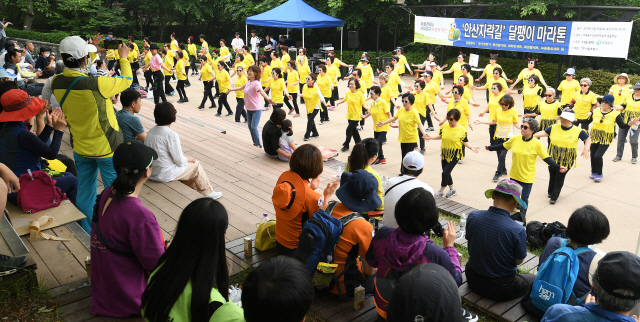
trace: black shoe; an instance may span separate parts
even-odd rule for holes
[[[309,141],[311,139],[307,137],[306,137],[302,139],[305,141]]]
[[[182,103],[185,101],[181,98],[176,102],[178,103]]]
[[[462,320],[466,322],[474,322],[478,321],[479,318],[478,317],[476,314],[471,312],[467,310],[463,307],[462,310],[462,316],[463,316]]]
[[[500,177],[500,173],[496,171],[496,172],[492,180],[495,182],[497,182],[498,181]]]
[[[185,97],[183,100],[183,102],[189,102],[188,98]]]
[[[553,196],[550,194],[548,194],[548,198],[551,198]]]
[[[213,109],[217,107],[216,105],[213,105],[209,107],[209,109]]]
[[[189,87],[192,85],[188,83],[184,85],[186,86],[184,87]]]
[[[5,255],[0,254],[0,276],[9,275],[15,273],[17,269],[21,268],[25,266],[27,262],[27,257],[24,256],[12,257]]]
[[[501,175],[504,176],[508,176],[508,171],[506,170],[504,170]]]
[[[549,202],[551,204],[555,204],[556,202],[556,200],[552,199],[550,199]]]
[[[315,135],[312,135],[311,138],[318,138],[319,136],[319,134]]]
[[[203,110],[205,107],[202,105],[198,106],[199,111],[200,110]]]
[[[350,149],[349,148],[348,146],[343,146],[343,149],[342,147],[341,152],[346,152]]]
[[[219,94],[215,94],[214,96],[214,100],[216,98],[219,98],[220,95]]]

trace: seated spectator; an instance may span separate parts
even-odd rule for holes
[[[23,78],[29,78],[39,76],[41,76],[41,72],[35,72],[35,73],[28,71],[25,66],[21,68],[19,65],[22,58],[22,53],[14,47],[15,48],[9,48],[5,57],[6,61],[3,67],[5,68],[8,73],[16,75],[15,80],[18,84],[19,88],[27,92],[31,96],[38,96],[41,94],[44,83],[27,84]]]
[[[395,287],[388,308],[387,322],[428,321],[462,321],[459,311],[461,305],[461,300],[458,291],[458,286],[448,271],[441,266],[433,263],[428,263],[419,265],[401,277]]]
[[[476,210],[471,212],[467,221],[466,232],[467,245],[469,252],[469,259],[465,271],[469,286],[471,290],[483,297],[500,302],[519,298],[526,294],[535,278],[533,274],[517,274],[517,265],[521,264],[526,256],[526,235],[525,228],[514,221],[510,216],[518,203],[524,208],[528,207],[520,197],[523,188],[516,182],[511,180],[501,180],[495,189],[490,189],[485,192],[485,197],[493,199],[493,206],[486,210]]]
[[[568,238],[567,245],[575,248],[598,244],[608,237],[610,230],[609,222],[606,216],[595,207],[588,205],[575,210],[569,219],[565,233]],[[583,299],[591,291],[590,274],[592,274],[595,267],[601,257],[594,251],[581,253],[577,256],[579,260],[579,270],[577,278],[573,288],[573,292],[577,298]],[[561,245],[561,237],[553,237],[547,243],[539,259],[538,269]],[[530,296],[527,295],[531,293],[531,287],[522,301],[524,307],[540,319],[545,313],[532,304]]]
[[[24,49],[23,54],[24,52],[24,62],[30,65],[31,65],[31,67],[35,66],[35,62],[32,55],[35,48],[31,40],[26,40]]]
[[[279,141],[282,133],[280,129],[282,123],[286,117],[286,113],[283,109],[279,108],[274,108],[269,120],[265,124],[262,131],[263,147],[266,154],[271,157],[276,158],[280,155],[285,156],[283,157],[291,158],[291,155],[283,150],[279,145]]]
[[[91,227],[91,279],[92,295],[90,307],[91,314],[113,317],[126,317],[141,314],[141,297],[146,287],[149,274],[155,267],[165,250],[162,233],[154,214],[142,205],[138,196],[144,184],[150,177],[152,170],[152,165],[158,157],[155,151],[138,142],[128,142],[117,146],[112,159],[117,175],[111,186],[106,188],[100,195],[95,207]]]
[[[333,254],[333,263],[339,265],[333,278],[338,280],[329,292],[339,295],[343,300],[352,300],[355,288],[361,285],[365,288],[365,294],[373,294],[376,269],[371,267],[364,259],[370,246],[374,231],[372,225],[368,222],[368,218],[361,217],[348,223],[344,228]],[[361,169],[354,172],[343,172],[341,178],[341,185],[336,191],[336,195],[341,202],[336,205],[331,214],[334,218],[339,219],[355,212],[361,213],[370,211],[379,207],[382,202],[378,195],[378,182],[372,174]]]
[[[320,208],[325,209],[339,183],[337,179],[329,183],[322,194],[315,191],[320,183],[320,176],[323,171],[323,161],[321,151],[313,145],[305,144],[294,151],[289,162],[290,170],[285,172],[279,177],[273,192],[272,199],[276,215],[276,248],[279,254],[292,257],[295,253],[303,224]]]
[[[354,146],[351,154],[348,159],[348,162],[345,168],[344,172],[354,172],[361,169],[371,173],[377,181],[378,187],[377,191],[379,199],[382,200],[382,204],[376,209],[370,209],[366,211],[380,210],[378,211],[384,210],[384,188],[382,185],[381,177],[371,166],[377,159],[379,144],[377,140],[373,138],[367,138],[362,140]]]
[[[148,285],[142,296],[142,314],[146,321],[152,322],[181,321],[244,321],[242,309],[229,300],[229,275],[225,250],[225,234],[229,225],[227,211],[221,203],[209,198],[202,198],[192,201],[183,211],[179,220],[173,241],[159,261],[149,279]]]
[[[91,65],[90,74],[95,77],[104,76],[112,76],[116,73],[115,72],[114,70],[108,70],[106,61],[98,59]]]
[[[558,304],[551,306],[540,322],[567,322],[578,321],[591,322],[615,321],[634,322],[639,320],[638,316],[630,316],[631,311],[640,303],[640,257],[634,254],[623,251],[607,253],[599,262],[596,271],[591,277],[591,283],[595,298],[589,294],[583,306],[573,306],[566,304]]]
[[[50,55],[50,49],[46,47],[41,47],[39,55],[35,63],[36,70],[42,71],[42,75],[40,75],[40,78],[48,78],[54,75],[57,69],[56,70],[55,56]]]
[[[62,141],[63,131],[67,124],[64,115],[60,109],[56,109],[51,114],[47,114],[45,103],[41,98],[30,98],[26,92],[18,89],[13,89],[3,93],[0,99],[3,109],[0,115],[0,122],[5,124],[0,130],[0,144],[3,148],[0,158],[0,162],[8,166],[17,177],[30,171],[42,170],[41,158],[52,160],[56,158]],[[75,205],[78,185],[77,178],[69,172],[63,172],[60,177],[55,177],[56,185]],[[41,125],[41,132],[38,136],[31,131],[31,125],[27,122],[36,116],[36,123]],[[53,131],[53,138],[50,145],[46,144]],[[12,194],[9,199],[16,201],[16,195]],[[47,121],[45,125],[45,113]]]
[[[7,201],[7,195],[11,193],[17,193],[20,188],[19,179],[6,165],[0,163],[0,179],[3,179],[0,183],[0,209],[5,209]],[[4,254],[0,254],[0,276],[4,276],[15,273],[21,268],[25,266],[27,262],[27,256],[20,256],[12,257]],[[0,214],[0,220],[5,213],[4,212]],[[12,185],[14,190],[10,190]]]
[[[395,216],[395,210],[398,200],[407,192],[418,187],[422,187],[433,195],[434,193],[433,189],[427,184],[416,178],[422,174],[424,166],[424,156],[417,151],[413,151],[408,153],[407,153],[403,159],[403,171],[404,175],[397,177],[391,178],[388,180],[384,195],[385,213],[382,220],[384,226],[388,226],[392,228],[397,228],[398,226]]]
[[[242,287],[243,292],[241,297],[244,311],[245,322],[303,322],[314,299],[314,290],[311,276],[306,268],[300,261],[290,258],[279,256],[271,259],[259,265],[248,275]]]
[[[140,112],[142,106],[141,101],[141,96],[139,92],[133,89],[127,89],[121,93],[120,100],[123,106],[121,110],[116,113],[118,124],[123,134],[124,142],[139,140],[144,143],[146,136],[146,134],[139,118],[135,114]]]
[[[63,73],[65,68],[63,60],[56,61],[55,69],[55,75],[51,76],[45,83],[42,90],[41,94],[41,98],[48,101],[51,105],[52,108],[60,108],[60,105],[56,97],[53,95],[53,91],[51,85],[54,76],[58,75]]]
[[[393,282],[407,270],[423,263],[434,263],[442,266],[450,273],[458,286],[462,284],[462,273],[458,253],[454,246],[456,236],[454,223],[450,222],[444,231],[443,242],[444,248],[433,243],[428,236],[429,231],[438,223],[438,212],[433,195],[423,188],[417,187],[405,193],[398,202],[395,209],[396,218],[399,228],[383,227],[378,230],[366,255],[366,259],[370,266],[378,268],[375,280],[376,289],[374,293],[375,305],[380,316],[387,318],[387,306],[393,294]],[[463,309],[462,316],[473,316],[469,312]]]
[[[155,105],[154,114],[156,125],[149,130],[145,139],[145,145],[155,150],[158,154],[158,159],[155,163],[150,179],[162,183],[173,181],[180,181],[191,188],[195,189],[200,193],[210,198],[217,199],[222,196],[222,192],[218,192],[214,191],[204,170],[198,161],[193,158],[185,156],[182,151],[180,139],[177,132],[171,130],[171,124],[175,122],[177,111],[171,103],[166,102]]]
[[[279,159],[283,161],[289,161],[293,152],[297,149],[297,145],[294,140],[293,137],[292,123],[291,120],[286,119],[282,122],[281,129],[282,134],[279,140],[279,147],[286,153],[282,154],[278,154]]]

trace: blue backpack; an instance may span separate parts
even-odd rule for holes
[[[551,305],[558,304],[578,305],[583,299],[577,298],[573,292],[573,287],[576,281],[579,270],[579,262],[578,255],[592,250],[587,247],[579,247],[575,249],[567,246],[568,240],[562,238],[560,246],[541,266],[533,284],[531,294],[532,304],[542,311],[546,312]]]

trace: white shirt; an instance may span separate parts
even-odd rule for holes
[[[398,227],[394,212],[395,210],[396,204],[404,194],[415,188],[421,187],[428,191],[434,196],[434,190],[427,184],[412,176],[406,175],[390,178],[386,184],[385,191],[392,187],[393,189],[384,196],[384,203],[385,207],[383,219],[383,225],[394,228]],[[412,179],[408,181],[400,184],[397,183],[410,179]],[[393,187],[393,186],[397,184],[397,186]]]
[[[42,89],[41,96],[42,100],[49,100],[52,108],[59,108],[60,106],[52,91],[51,82],[52,80],[56,75],[49,77]]]
[[[188,166],[188,162],[181,149],[181,143],[177,132],[166,126],[156,126],[151,127],[143,144],[154,149],[158,155],[158,159],[153,161],[150,179],[154,181],[165,183],[173,180],[184,172]]]
[[[251,50],[252,53],[257,53],[259,49],[259,45],[260,41],[258,36],[255,36],[251,38],[250,42],[252,47]]]
[[[231,43],[231,45],[234,51],[241,49],[244,45],[244,41],[240,38],[234,38]]]

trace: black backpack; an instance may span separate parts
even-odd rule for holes
[[[544,247],[550,238],[555,237],[565,237],[564,232],[566,226],[561,223],[557,221],[549,224],[536,221],[530,221],[526,226],[527,241],[530,246],[534,248]]]

